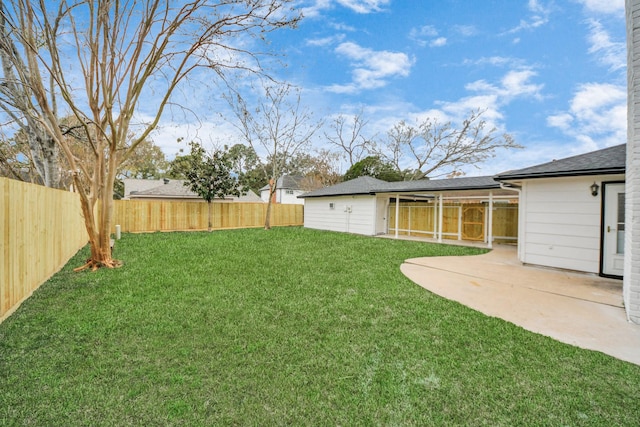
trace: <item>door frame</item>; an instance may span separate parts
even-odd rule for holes
[[[622,180],[616,181],[601,181],[601,219],[600,242],[600,257],[599,276],[610,278],[619,279],[624,278],[620,275],[616,275],[608,274],[604,273],[605,255],[605,237],[606,229],[605,218],[606,204],[607,186],[610,185],[621,184],[625,185],[625,191],[626,189],[626,181]]]

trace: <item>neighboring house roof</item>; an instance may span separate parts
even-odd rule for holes
[[[415,181],[388,182],[366,176],[364,176],[348,181],[303,194],[300,198],[333,196],[346,195],[355,195],[385,193],[396,193],[434,191],[486,190],[496,189],[500,189],[500,184],[489,176],[431,180],[426,179]]]
[[[298,176],[285,175],[285,176],[278,178],[276,182],[276,189],[302,190],[301,185],[304,177]],[[268,184],[260,189],[260,191],[269,190],[270,188]]]
[[[133,191],[127,195],[131,198],[151,198],[158,199],[162,198],[173,199],[186,199],[197,200],[202,198],[198,194],[190,190],[189,187],[182,184],[186,181],[180,180],[163,180],[161,184],[149,189],[140,191]],[[249,190],[246,194],[239,197],[231,196],[224,198],[230,200],[246,202],[261,202],[261,200],[253,191]]]
[[[505,180],[556,177],[613,174],[620,174],[625,173],[626,161],[626,144],[611,147],[584,154],[561,159],[534,166],[502,173],[494,177],[500,181]]]
[[[125,199],[130,194],[134,192],[138,192],[147,190],[158,186],[163,184],[163,180],[161,179],[156,180],[152,179],[123,178],[124,188],[125,193],[124,195]]]

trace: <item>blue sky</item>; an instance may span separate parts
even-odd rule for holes
[[[626,50],[623,0],[485,0],[310,0],[299,2],[305,16],[298,29],[280,31],[269,36],[273,50],[286,54],[287,69],[274,68],[273,72],[278,78],[290,81],[302,88],[304,104],[319,118],[361,112],[368,122],[365,134],[381,137],[398,120],[412,121],[427,117],[456,121],[473,109],[486,109],[485,118],[502,132],[510,133],[526,149],[499,153],[495,159],[466,171],[468,175],[488,175],[623,143],[626,139]],[[153,138],[171,159],[182,145],[175,143],[175,138],[199,139],[206,144],[228,139],[229,126],[219,116],[223,109],[218,92],[200,96],[200,102],[216,112],[203,110],[198,126],[169,114]],[[321,148],[324,144],[320,133],[314,144]]]

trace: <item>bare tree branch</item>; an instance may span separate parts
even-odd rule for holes
[[[329,126],[332,130],[332,133],[325,132],[324,134],[329,143],[335,146],[348,162],[350,167],[373,152],[375,145],[372,140],[368,139],[362,134],[365,126],[369,122],[363,118],[362,109],[360,112],[350,117],[342,114],[336,117]]]
[[[428,118],[414,126],[402,121],[395,125],[388,133],[385,149],[377,153],[399,171],[403,172],[406,180],[412,180],[443,176],[457,176],[461,174],[460,167],[469,165],[477,167],[481,163],[495,156],[498,150],[505,149],[521,148],[509,134],[498,135],[496,127],[487,130],[487,122],[482,119],[483,110],[475,110],[470,112],[468,117],[456,128],[451,121],[443,124],[432,118]]]

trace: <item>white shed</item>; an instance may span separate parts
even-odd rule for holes
[[[432,238],[440,242],[446,239],[484,241],[490,248],[493,242],[494,213],[498,210],[504,211],[507,203],[514,202],[517,214],[517,192],[510,189],[501,189],[500,184],[491,177],[469,177],[450,179],[409,181],[405,182],[387,182],[366,176],[304,194],[305,204],[304,226],[310,228],[367,235],[392,234],[397,238],[401,234]],[[517,240],[517,234],[496,236],[500,240]],[[465,233],[473,228],[475,233]]]
[[[376,221],[376,211],[386,208],[388,200],[378,198],[374,193],[375,188],[387,183],[371,177],[361,177],[356,179],[318,190],[303,195],[305,203],[304,226],[308,228],[341,232],[346,232],[372,236],[386,231],[384,222]]]

